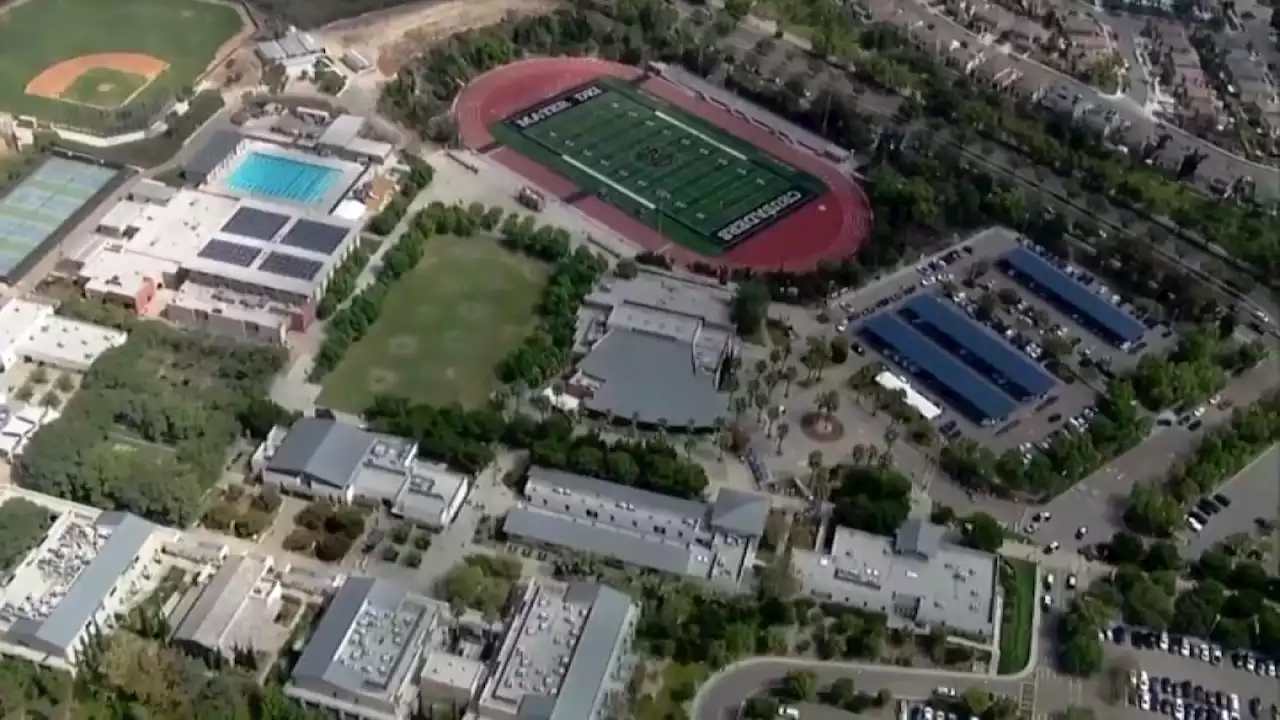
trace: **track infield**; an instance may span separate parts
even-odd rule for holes
[[[102,111],[121,107],[163,102],[194,83],[215,59],[218,49],[242,29],[241,15],[231,6],[194,0],[29,0],[0,11],[0,111],[91,129],[95,123],[103,123]],[[93,59],[115,57],[151,58],[141,65],[98,62]],[[91,78],[101,70],[114,76]]]
[[[690,92],[660,77],[644,77],[633,67],[591,58],[536,58],[516,62],[485,73],[462,90],[455,107],[462,144],[516,171],[558,201],[572,206],[649,251],[661,253],[680,263],[698,262],[763,270],[804,270],[854,254],[869,234],[870,206],[860,188],[835,165],[800,147],[784,134]]]
[[[615,78],[601,78],[514,114],[491,128],[494,136],[517,151],[556,170],[583,189],[616,206],[689,249],[706,256],[718,256],[828,191],[820,181],[778,160],[709,123]]]

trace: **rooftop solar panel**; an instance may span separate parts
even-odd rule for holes
[[[308,281],[313,280],[323,267],[323,263],[317,261],[283,253],[271,252],[259,266],[258,270],[299,280]]]
[[[224,225],[221,230],[224,233],[266,241],[271,240],[284,226],[289,220],[288,216],[248,207],[240,207]]]
[[[1024,278],[1030,281],[1050,299],[1056,302],[1069,312],[1081,315],[1092,330],[1109,341],[1117,344],[1138,342],[1143,336],[1146,330],[1140,322],[1086,287],[1043,258],[1026,248],[1018,247],[1006,254],[1003,259],[1006,265]]]
[[[979,422],[1004,420],[1015,411],[1017,404],[972,370],[947,353],[891,313],[883,313],[868,320],[861,328],[861,332],[873,343],[884,347],[898,355],[897,362],[914,375],[933,380],[957,410]]]
[[[215,239],[209,241],[198,253],[199,257],[219,262],[235,265],[241,267],[249,267],[262,252],[259,248],[221,240]]]
[[[919,331],[945,346],[957,345],[965,351],[956,355],[967,364],[991,378],[1007,392],[1022,401],[1048,393],[1056,384],[1053,378],[1029,358],[974,322],[960,310],[934,296],[919,296],[904,304],[899,310]]]
[[[350,230],[345,227],[304,219],[295,223],[280,240],[281,244],[300,248],[321,254],[330,255],[340,246]]]

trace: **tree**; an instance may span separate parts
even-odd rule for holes
[[[986,513],[977,512],[968,516],[962,523],[962,530],[961,541],[965,546],[988,552],[995,553],[1004,545],[1004,528],[995,518]]]
[[[766,319],[771,298],[768,288],[761,279],[752,279],[741,283],[731,302],[730,314],[739,335],[743,337],[753,337],[759,333]]]
[[[783,443],[790,431],[790,425],[786,422],[780,422],[776,428],[777,444],[777,455],[781,456]]]
[[[810,671],[797,670],[788,673],[780,683],[778,694],[784,699],[793,702],[812,702],[817,695],[818,683],[816,674]]]
[[[1157,541],[1151,545],[1142,561],[1142,568],[1150,572],[1169,571],[1180,572],[1183,564],[1176,545],[1169,541]]]
[[[1107,547],[1107,559],[1114,565],[1133,564],[1140,562],[1146,553],[1143,541],[1136,535],[1122,531],[1114,533]]]

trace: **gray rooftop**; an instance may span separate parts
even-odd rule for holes
[[[505,533],[542,543],[607,557],[637,566],[704,580],[729,591],[738,588],[750,567],[758,538],[762,535],[769,507],[768,497],[732,490],[722,490],[713,504],[684,500],[579,475],[534,467],[530,471],[522,503],[509,511],[504,522]]]
[[[239,133],[228,130],[219,130],[212,134],[205,143],[183,166],[183,172],[202,177],[209,174],[225,160],[234,153],[244,139]]]
[[[318,141],[319,145],[331,147],[346,147],[359,137],[359,133],[363,129],[365,122],[364,117],[349,114],[345,114],[337,117],[327,126]]]
[[[405,480],[404,467],[411,460],[415,446],[413,441],[388,435],[370,432],[356,426],[331,419],[308,417],[299,420],[291,427],[266,464],[266,469],[273,472],[302,476],[337,489],[344,489],[354,484],[371,496],[392,500]]]
[[[793,564],[804,589],[816,598],[887,615],[890,626],[923,630],[938,626],[970,637],[991,638],[994,634],[997,573],[996,556],[945,542],[943,528],[916,519],[903,524],[894,539],[841,527],[834,529],[830,552],[794,551]]]
[[[123,575],[136,560],[155,529],[153,524],[133,514],[118,512],[104,512],[95,523],[101,531],[110,533],[86,566],[82,568],[55,607],[41,620],[30,617],[21,618],[13,624],[11,631],[25,642],[66,655],[70,653],[76,640]]]
[[[270,567],[269,560],[254,556],[240,556],[228,559],[201,590],[199,597],[179,625],[174,634],[175,640],[190,642],[213,650],[232,649],[224,647],[224,641],[255,587]]]
[[[337,590],[293,670],[290,685],[294,688],[328,696],[337,691],[351,696],[368,698],[380,703],[395,704],[395,697],[408,681],[442,609],[436,602],[412,593],[390,581],[367,577],[351,577]]]
[[[690,343],[635,330],[618,329],[609,332],[580,362],[577,371],[587,378],[593,390],[582,402],[589,410],[617,417],[638,419],[641,423],[662,424],[674,427],[711,427],[727,414],[727,397],[717,389],[715,373],[696,368]]]
[[[620,682],[613,677],[615,671],[626,659],[623,655],[638,609],[627,595],[606,586],[579,582],[564,586],[548,584],[532,586],[500,649],[495,677],[490,680],[480,705],[498,705],[521,720],[589,720],[594,717],[609,690]]]

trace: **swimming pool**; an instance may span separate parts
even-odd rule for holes
[[[226,180],[226,185],[233,190],[259,197],[312,205],[322,202],[340,171],[336,169],[270,154],[251,152],[240,163]]]

